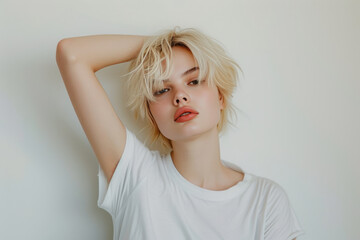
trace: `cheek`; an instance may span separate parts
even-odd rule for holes
[[[213,106],[212,107],[213,110],[221,108],[221,104],[219,99],[219,95],[217,89],[213,89],[210,91],[205,91],[203,94],[202,100],[202,104]]]
[[[149,105],[149,109],[157,125],[159,126],[163,120],[164,115],[163,117],[165,111],[164,110],[163,106],[159,103],[150,103]]]
[[[220,101],[219,99],[219,95],[217,89],[213,91],[208,91],[204,94],[202,100],[201,98],[202,104],[206,110],[207,118],[215,121],[219,121],[220,119],[222,106]]]

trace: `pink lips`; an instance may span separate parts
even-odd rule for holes
[[[182,107],[177,110],[174,115],[174,121],[179,122],[185,122],[190,120],[196,117],[198,113],[198,112],[193,109],[189,107]],[[181,115],[185,113],[187,114],[183,115]]]

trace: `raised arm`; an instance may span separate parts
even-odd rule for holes
[[[56,54],[56,60],[66,88],[75,111],[102,169],[109,183],[124,150],[126,138],[126,132],[124,126],[114,110],[105,91],[96,77],[95,72],[104,67],[115,64],[126,62],[136,57],[139,52],[146,37],[144,36],[118,35],[96,35],[92,36],[87,36],[62,39],[57,45]]]

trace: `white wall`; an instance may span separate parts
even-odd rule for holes
[[[0,4],[0,64],[1,75],[0,84],[0,239],[112,239],[112,225],[110,215],[97,207],[97,161],[71,105],[55,61],[55,51],[58,40],[67,37],[94,34],[120,33],[133,34],[152,34],[169,26],[196,27],[222,42],[230,54],[238,61],[244,72],[244,77],[235,95],[235,101],[240,110],[236,129],[230,129],[221,138],[222,158],[238,163],[248,172],[273,179],[285,188],[306,233],[301,239],[311,240],[324,239],[330,240],[357,239],[360,234],[360,190],[359,186],[360,134],[360,74],[358,70],[360,63],[360,5],[358,1],[343,0],[263,1],[216,0],[198,1],[140,0],[90,1],[56,0],[16,1],[2,0]],[[132,125],[122,102],[120,74],[125,72],[125,64],[106,68],[96,73],[124,123]]]

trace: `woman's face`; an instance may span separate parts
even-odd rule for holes
[[[220,119],[220,112],[223,107],[223,101],[216,86],[210,87],[206,80],[199,83],[198,78],[199,70],[191,52],[187,48],[176,46],[173,49],[173,70],[169,79],[164,81],[164,88],[154,93],[156,101],[149,102],[149,107],[152,115],[160,131],[164,136],[172,141],[181,141],[188,140],[205,133],[209,131],[213,131],[217,126]]]

